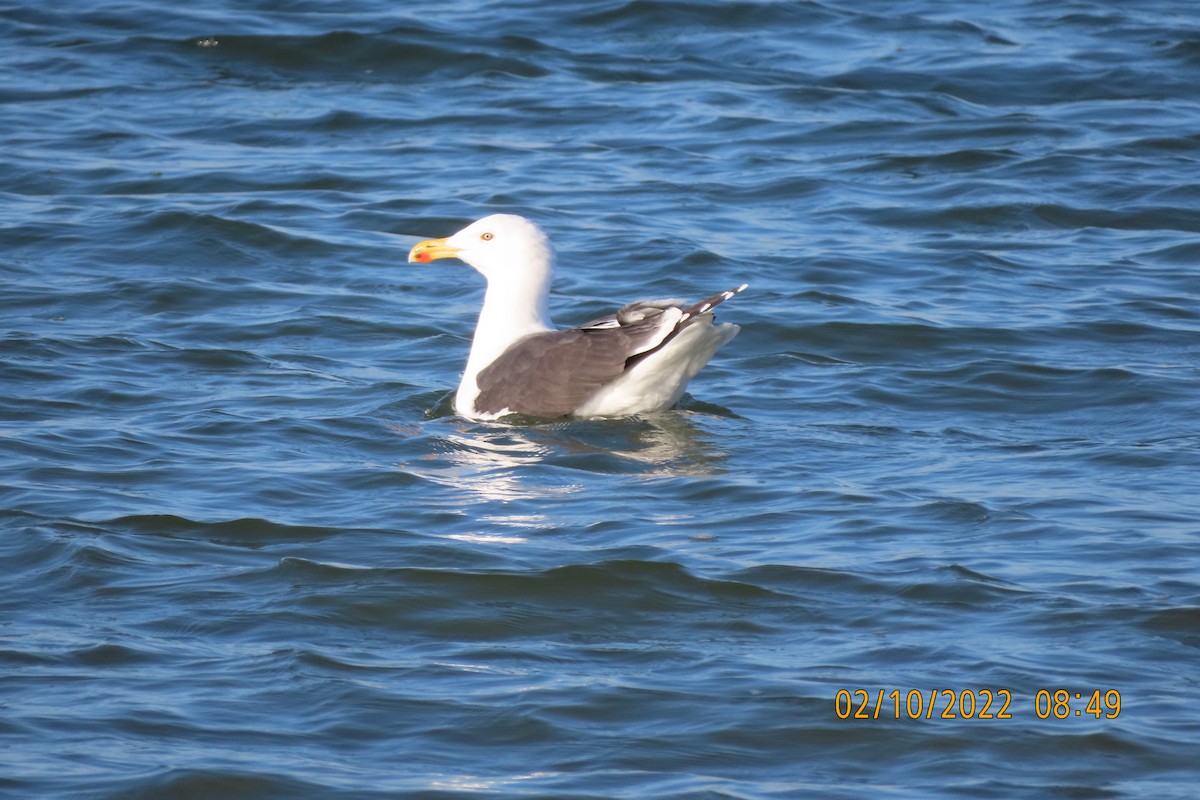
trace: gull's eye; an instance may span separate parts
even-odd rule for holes
[[[490,232],[486,232],[482,234],[480,238],[484,241],[490,241],[494,238],[494,234]]]

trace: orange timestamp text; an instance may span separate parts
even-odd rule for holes
[[[834,697],[835,714],[840,719],[873,720],[883,719],[934,720],[962,719],[973,720],[1013,720],[1013,693],[1007,689],[937,689],[923,690],[877,689],[838,689]],[[1066,719],[1080,717],[1115,719],[1121,713],[1121,693],[1114,689],[1077,692],[1065,689],[1040,689],[1033,696],[1033,713],[1039,719]]]

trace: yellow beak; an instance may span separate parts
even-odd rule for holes
[[[419,242],[410,251],[407,262],[417,262],[426,263],[438,259],[456,257],[460,249],[447,244],[447,239],[431,239]]]

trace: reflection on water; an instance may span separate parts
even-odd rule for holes
[[[526,540],[520,533],[547,530],[559,524],[544,512],[554,500],[582,492],[590,474],[659,476],[668,475],[708,475],[720,473],[725,454],[697,423],[704,418],[678,412],[612,420],[578,420],[546,425],[518,425],[470,422],[456,418],[434,419],[430,452],[418,464],[405,464],[405,469],[463,496],[463,507],[484,503],[487,510],[474,517],[490,531],[455,533],[451,538],[476,542],[511,544]]]
[[[524,435],[521,428],[485,424],[477,425],[458,419],[445,421],[454,428],[434,436],[431,453],[426,461],[406,467],[439,485],[467,491],[484,500],[502,502],[539,498],[572,493],[579,489],[575,483],[553,483],[530,471],[530,467],[541,463],[553,454],[552,449]]]
[[[527,537],[509,535],[509,536],[485,533],[463,533],[459,534],[447,534],[445,538],[477,544],[520,544],[528,541]]]
[[[439,791],[474,792],[494,792],[526,782],[557,778],[561,773],[554,772],[531,772],[526,774],[521,774],[499,777],[488,777],[476,775],[448,775],[440,776],[432,780],[429,785],[432,790]]]
[[[724,451],[714,445],[709,434],[696,425],[694,417],[684,412],[665,412],[623,419],[575,421],[534,431],[555,437],[554,444],[564,452],[579,456],[614,457],[631,463],[613,464],[612,472],[621,474],[640,473],[647,476],[670,475],[708,475],[720,473],[719,464],[725,457]],[[600,471],[585,463],[577,466],[590,471]],[[599,464],[609,463],[600,457]]]

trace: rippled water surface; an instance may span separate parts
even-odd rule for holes
[[[1192,2],[716,2],[653,0],[530,2],[154,3],[0,3],[0,570],[0,794],[17,798],[392,798],[1193,797],[1200,726],[1200,22]],[[581,323],[636,297],[693,297],[750,282],[720,315],[744,328],[691,386],[680,410],[644,418],[519,426],[465,422],[449,410],[483,290],[479,276],[457,264],[405,265],[407,247],[497,210],[532,216],[552,234],[561,257],[551,308],[560,324]],[[963,718],[989,691],[993,719]]]

